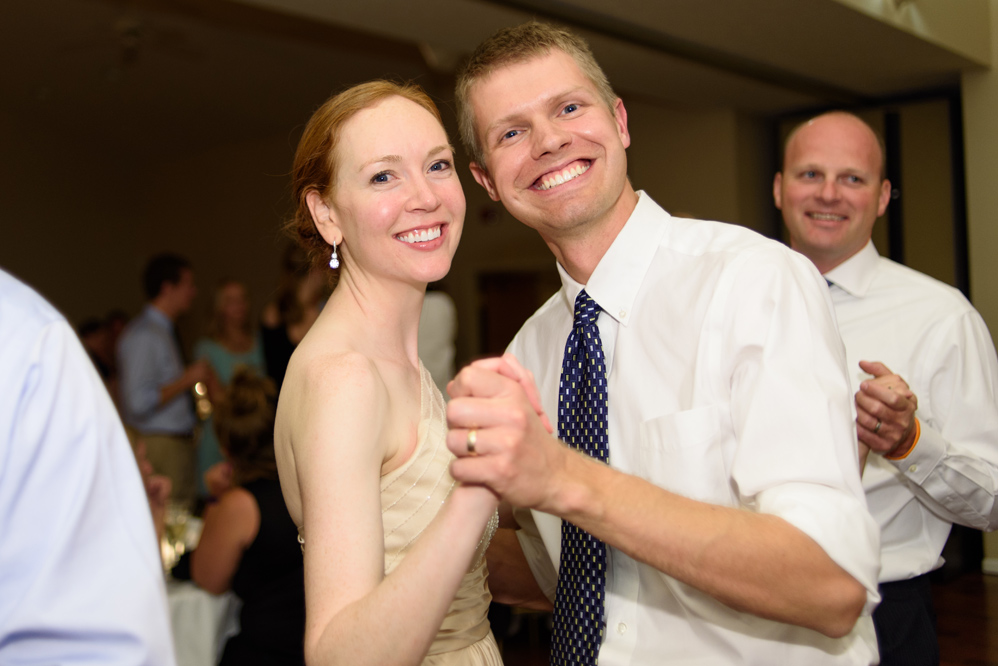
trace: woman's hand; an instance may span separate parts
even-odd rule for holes
[[[469,366],[490,370],[513,380],[520,384],[531,405],[549,434],[554,434],[554,427],[544,411],[532,372],[522,366],[513,354],[507,352],[503,356],[480,359],[471,363]],[[454,381],[452,380],[448,385],[448,393],[453,397],[457,388],[452,388]]]
[[[204,482],[210,496],[216,498],[220,497],[227,491],[233,487],[233,469],[231,463],[227,461],[221,461],[211,466],[204,474]]]

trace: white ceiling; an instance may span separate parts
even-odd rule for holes
[[[887,4],[910,22],[920,20],[918,5],[946,0],[567,0],[365,0],[9,0],[0,7],[0,120],[40,124],[63,137],[67,146],[102,146],[142,155],[168,155],[254,136],[293,133],[318,102],[345,84],[379,76],[446,82],[458,60],[497,28],[536,16],[570,23],[586,36],[620,94],[699,107],[733,107],[760,114],[777,114],[805,107],[854,103],[924,89],[958,84],[960,71],[980,66],[982,56],[924,39],[870,15],[876,3]],[[986,0],[961,0],[961,7],[987,10]],[[871,11],[853,8],[866,2]]]

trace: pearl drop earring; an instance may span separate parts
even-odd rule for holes
[[[332,242],[332,252],[331,257],[329,263],[329,267],[334,270],[339,268],[340,262],[336,250],[336,244]]]

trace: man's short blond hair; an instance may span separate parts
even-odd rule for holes
[[[517,26],[501,29],[479,45],[457,74],[456,95],[459,129],[462,142],[474,161],[485,169],[484,152],[476,132],[473,113],[469,99],[472,87],[479,81],[486,78],[499,69],[548,54],[553,49],[559,49],[571,57],[585,76],[593,83],[600,98],[613,113],[617,98],[605,74],[598,64],[585,40],[567,30],[537,21],[531,21]]]

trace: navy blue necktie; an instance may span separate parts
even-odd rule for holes
[[[552,666],[596,664],[604,629],[603,609],[605,592],[606,548],[603,542],[569,522],[563,520],[561,535],[561,559],[554,611],[551,662]],[[606,369],[597,323],[601,307],[583,289],[576,298],[573,328],[566,343],[559,395],[558,420],[559,436],[565,443],[603,462],[608,460]]]

